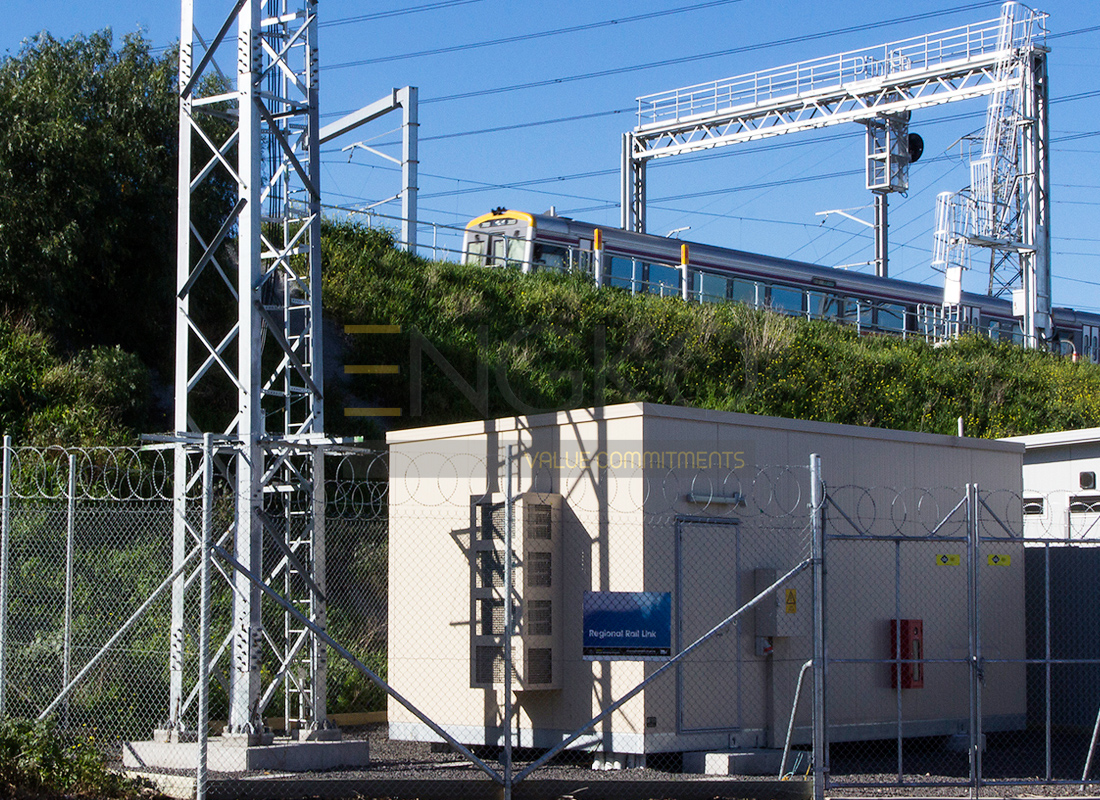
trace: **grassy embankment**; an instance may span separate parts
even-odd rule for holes
[[[962,415],[969,436],[998,437],[1100,425],[1100,368],[971,336],[939,348],[920,340],[858,335],[850,328],[757,311],[738,304],[702,305],[614,290],[597,291],[583,276],[544,273],[525,276],[514,270],[490,270],[451,263],[431,263],[397,251],[386,234],[340,223],[326,228],[325,313],[345,324],[401,325],[401,333],[347,336],[343,364],[398,364],[401,375],[356,375],[347,377],[341,391],[330,391],[329,427],[347,426],[349,434],[365,422],[344,419],[343,404],[401,407],[404,414],[393,422],[402,427],[638,400],[859,425],[953,434]],[[458,373],[447,377],[432,350]]]

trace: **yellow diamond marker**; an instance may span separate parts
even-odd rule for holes
[[[935,561],[936,565],[945,566],[959,566],[961,563],[961,558],[959,554],[937,554],[935,557]]]

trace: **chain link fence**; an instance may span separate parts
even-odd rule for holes
[[[1074,519],[1071,527],[1043,516],[1044,498],[967,486],[930,489],[830,487],[825,511],[826,525],[829,756],[827,790],[837,793],[970,794],[1066,793],[1095,795],[1093,760],[1100,700],[1095,608],[1097,540],[1066,533],[1088,529],[1090,520]],[[890,712],[876,727],[867,725],[868,710],[877,706]]]
[[[898,793],[1003,794],[1022,791],[1095,793],[1092,759],[1100,689],[1094,598],[1098,549],[1087,535],[1068,536],[1020,497],[973,486],[917,489],[827,486],[817,465],[753,467],[736,456],[608,445],[588,453],[493,444],[482,451],[405,446],[383,452],[331,447],[311,453],[323,461],[323,504],[291,496],[265,499],[261,572],[242,562],[236,540],[235,449],[227,444],[69,451],[15,448],[4,449],[3,538],[0,544],[0,701],[7,717],[52,717],[63,737],[91,742],[112,762],[199,796],[494,797],[498,796],[707,797]],[[228,731],[235,686],[252,680],[259,729]],[[240,652],[237,609],[253,589],[260,604],[259,646]],[[1080,509],[1069,531],[1088,531],[1092,509]],[[320,721],[309,710],[318,691],[326,702]]]

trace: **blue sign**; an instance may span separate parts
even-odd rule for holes
[[[647,592],[594,592],[586,591],[583,602],[583,657],[587,660],[656,660],[671,657],[671,593]]]

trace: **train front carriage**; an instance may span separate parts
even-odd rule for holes
[[[524,272],[529,272],[534,254],[533,242],[536,230],[535,218],[530,214],[502,209],[497,209],[467,223],[464,241],[465,262],[476,265],[495,267],[513,266],[522,268]]]

